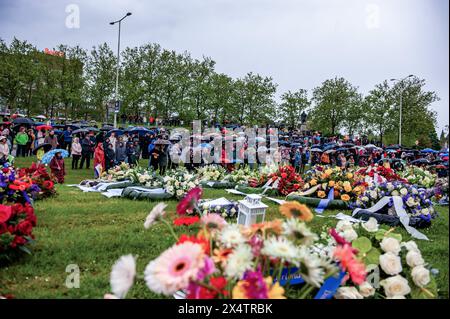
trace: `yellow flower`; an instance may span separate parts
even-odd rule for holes
[[[325,174],[330,175],[333,173],[333,170],[329,168],[326,170],[325,169]]]
[[[321,179],[323,179],[323,180],[328,178],[329,176],[329,174],[323,173],[321,175]]]
[[[335,181],[329,181],[328,186],[330,187],[334,187],[335,183]]]
[[[351,173],[347,173],[347,177],[348,179],[352,179],[353,178],[353,174]]]
[[[312,179],[310,182],[310,185],[313,186],[317,185],[317,180],[316,179]]]
[[[352,191],[352,187],[350,186],[344,186],[345,193],[346,192],[348,193]]]
[[[308,189],[310,188],[310,184],[308,183],[306,183],[303,187],[303,189],[307,190]]]
[[[357,186],[353,189],[353,193],[357,195],[360,195],[362,192],[362,188],[359,186]]]
[[[295,201],[291,201],[287,202],[283,203],[285,204],[280,205],[279,210],[281,214],[288,218],[298,218],[303,221],[308,222],[312,220],[314,215],[308,207],[308,206],[299,203]]]
[[[326,193],[323,191],[318,191],[317,194],[319,198],[323,198],[326,197]]]
[[[272,277],[267,277],[263,279],[266,285],[267,291],[267,295],[268,299],[287,299],[284,295],[284,288],[280,286],[278,282],[274,283]],[[249,287],[249,283],[245,280],[240,280],[234,287],[232,291],[232,299],[249,299],[246,293],[248,289],[254,287]]]
[[[350,200],[350,196],[346,194],[342,194],[344,195],[341,195],[341,200],[345,201],[349,201]]]

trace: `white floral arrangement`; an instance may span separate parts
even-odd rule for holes
[[[222,166],[213,164],[209,165],[198,168],[196,173],[200,181],[220,181],[224,179],[226,175],[226,171]]]
[[[110,181],[121,181],[126,180],[128,176],[127,173],[131,170],[130,166],[126,163],[120,163],[122,164],[116,166],[112,168],[107,172],[106,171],[102,177]]]
[[[365,282],[357,286],[350,284],[343,283],[334,297],[338,299],[361,299],[365,298],[384,299],[404,299],[408,298],[419,299],[433,299],[438,297],[438,290],[434,276],[438,271],[432,268],[424,259],[415,241],[402,241],[402,235],[395,232],[394,228],[385,228],[379,225],[375,218],[370,218],[367,222],[355,223],[344,220],[338,222],[335,229],[337,235],[331,239],[324,234],[320,238],[328,238],[320,249],[331,251],[338,241],[347,241],[357,252],[357,258],[364,262],[368,271],[368,276]]]
[[[181,198],[190,190],[198,186],[200,182],[197,175],[190,173],[183,167],[179,167],[179,168],[167,171],[165,176],[163,178],[163,186],[166,192],[173,195],[177,198]]]
[[[432,173],[427,170],[421,168],[419,167],[414,166],[410,167],[406,170],[400,173],[401,177],[406,179],[410,184],[416,185],[422,187],[428,188],[432,188],[435,184],[437,177],[437,175]]]
[[[223,180],[227,181],[240,185],[247,185],[250,179],[259,180],[262,175],[258,170],[253,170],[248,166],[244,166],[234,170],[228,175]]]

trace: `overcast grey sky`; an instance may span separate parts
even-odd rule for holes
[[[136,46],[149,42],[159,43],[165,48],[180,51],[190,51],[194,57],[210,56],[217,62],[216,70],[235,77],[241,77],[250,71],[273,77],[274,81],[279,84],[277,95],[285,91],[303,88],[310,90],[328,78],[341,75],[358,87],[363,94],[385,79],[397,78],[413,74],[426,79],[428,90],[436,91],[441,99],[432,106],[438,113],[438,129],[449,123],[449,0],[443,0],[149,0],[87,0],[75,1],[53,0],[0,0],[0,37],[9,42],[13,36],[27,40],[42,50],[47,47],[52,48],[61,43],[72,45],[78,44],[87,49],[105,41],[115,49],[117,44],[117,27],[108,25],[110,21],[121,18],[128,10],[134,14],[122,24],[122,46]],[[79,13],[79,26],[72,18],[76,13],[71,5],[75,5]]]

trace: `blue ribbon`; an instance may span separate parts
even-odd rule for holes
[[[334,200],[334,190],[333,186],[330,190],[326,199],[322,199],[319,203],[316,209],[315,208],[316,213],[321,214],[322,214],[328,205],[330,201]]]

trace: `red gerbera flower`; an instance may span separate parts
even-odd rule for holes
[[[179,238],[177,245],[186,242],[190,242],[195,243],[201,245],[205,253],[205,254],[209,255],[210,251],[210,244],[208,240],[201,236],[189,236],[185,234],[182,234]]]
[[[187,213],[192,213],[193,210],[199,199],[201,198],[202,194],[202,190],[199,186],[195,188],[191,189],[182,200],[178,203],[177,208],[177,212],[179,215],[183,215]]]
[[[200,218],[198,216],[194,216],[192,217],[180,217],[174,220],[174,225],[179,226],[184,225],[188,226],[196,223],[199,222]]]

